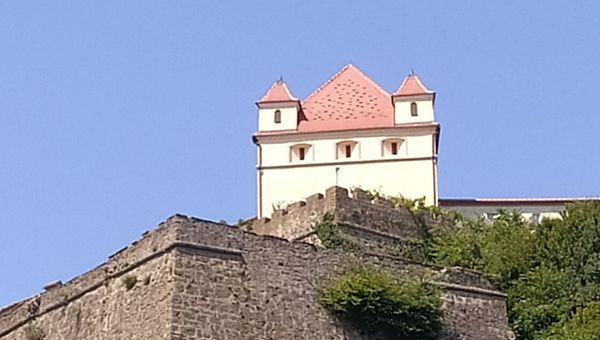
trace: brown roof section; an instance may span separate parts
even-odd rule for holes
[[[394,126],[394,110],[390,95],[387,91],[373,81],[364,73],[353,65],[349,64],[331,78],[302,102],[303,116],[299,122],[298,132],[307,132],[347,130]]]
[[[397,96],[407,96],[427,94],[432,94],[435,92],[427,88],[427,87],[416,74],[411,74],[405,78],[403,82],[397,91],[392,95]]]
[[[286,83],[281,79],[272,84],[272,85],[266,93],[258,102],[259,103],[280,102],[299,101],[291,92],[288,87]]]

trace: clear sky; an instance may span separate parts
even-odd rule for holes
[[[572,196],[600,195],[598,176],[600,153],[596,150],[600,113],[597,103],[600,77],[600,3],[596,1],[195,1],[114,1],[0,0],[0,307],[37,293],[47,282],[69,279],[105,261],[107,256],[138,238],[140,234],[176,212],[230,223],[255,214],[255,148],[250,137],[256,127],[256,101],[281,74],[297,96],[303,98],[346,64],[352,62],[391,92],[413,68],[430,88],[437,90],[436,113],[442,125],[439,177],[441,197]]]

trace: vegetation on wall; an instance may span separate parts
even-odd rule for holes
[[[502,288],[508,295],[509,317],[518,339],[530,340],[547,339],[599,339],[600,302],[600,202],[584,202],[568,206],[561,219],[547,220],[538,225],[530,224],[522,219],[519,214],[503,212],[492,224],[486,224],[481,221],[464,223],[459,227],[451,228],[435,236],[430,255],[439,264],[465,267],[497,276]]]
[[[124,287],[125,285],[126,290],[130,290],[133,288],[134,288],[138,281],[137,277],[133,275],[128,275],[124,277],[123,276],[122,283]]]
[[[441,328],[441,302],[439,290],[434,286],[424,282],[413,280],[400,280],[389,273],[374,268],[363,266],[353,266],[344,274],[336,278],[323,287],[320,293],[320,302],[328,311],[345,323],[366,335],[381,339],[435,339]]]
[[[27,340],[44,340],[46,336],[45,332],[39,327],[35,324],[30,324],[24,328],[24,332],[25,338]]]
[[[423,201],[381,196],[376,192],[368,192],[372,199],[385,198],[400,206],[406,207],[418,219],[428,214],[435,219],[435,230],[428,224],[432,219],[423,219],[426,238],[411,246],[411,241],[388,250],[390,254],[415,259],[421,257],[425,261],[444,266],[459,266],[488,274],[496,278],[500,288],[507,294],[509,320],[518,340],[600,339],[600,233],[600,202],[584,202],[568,205],[561,219],[545,220],[538,224],[532,224],[522,218],[520,213],[500,211],[492,223],[466,220],[456,213],[444,212],[425,206]],[[316,225],[316,233],[325,247],[354,251],[362,247],[358,241],[342,232],[334,222],[333,216],[326,215],[322,222]],[[418,256],[412,256],[413,250],[417,250]],[[337,313],[335,307],[332,312]]]
[[[315,225],[315,231],[317,236],[321,242],[322,245],[327,248],[339,248],[348,251],[357,250],[359,246],[356,241],[340,231],[338,226],[334,221],[334,216],[330,213],[326,213],[320,222]]]

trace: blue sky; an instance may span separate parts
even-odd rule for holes
[[[389,91],[395,90],[412,68],[437,92],[436,111],[442,126],[439,176],[441,197],[572,196],[600,195],[597,174],[600,162],[596,139],[600,116],[596,101],[600,87],[600,6],[597,2],[521,1],[484,2],[480,1],[291,1],[44,1],[14,0],[0,2],[0,306],[37,293],[48,281],[67,280],[103,262],[111,254],[174,213],[232,221],[255,214],[255,147],[249,138],[256,128],[256,101],[281,74],[296,95],[303,98],[347,63],[354,63]]]

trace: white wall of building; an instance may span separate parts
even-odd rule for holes
[[[261,104],[259,111],[259,131],[269,131],[292,130],[296,130],[298,122],[298,108],[296,103],[291,102],[284,104],[279,103],[269,104]],[[276,109],[281,111],[281,123],[275,123],[274,118]]]
[[[417,160],[403,161],[399,160],[394,162],[337,164],[329,165],[263,169],[259,173],[262,192],[262,203],[261,216],[270,216],[273,206],[284,206],[316,193],[324,193],[326,188],[336,185],[347,188],[358,187],[369,190],[374,189],[388,195],[418,198],[425,196],[427,204],[434,205],[435,190],[433,180],[434,165],[432,160]]]
[[[282,206],[302,199],[316,193],[323,193],[327,188],[336,185],[348,188],[353,187],[379,190],[385,194],[410,198],[418,198],[425,197],[427,204],[435,205],[437,197],[435,159],[434,149],[436,125],[427,125],[419,127],[402,127],[372,130],[270,136],[261,139],[259,157],[259,207],[261,217],[270,216],[273,206]],[[339,145],[350,141],[354,145],[352,157],[347,158],[337,150]],[[384,150],[385,143],[390,140],[400,141],[397,155],[392,155]],[[305,159],[301,161],[292,155],[292,150],[299,145],[307,147]]]
[[[431,122],[435,120],[434,113],[433,101],[429,99],[425,99],[416,97],[418,98],[395,98],[395,124],[401,124],[423,122]],[[416,103],[418,115],[413,117],[411,114],[411,103]]]
[[[290,137],[274,142],[261,142],[262,155],[261,167],[291,165],[290,150],[294,145],[303,144],[310,144],[305,161],[296,163],[308,164],[312,163],[335,162],[366,160],[395,159],[429,157],[433,155],[432,144],[432,129],[419,130],[415,129],[406,129],[402,130],[392,130],[385,132],[377,131],[374,136],[356,133],[348,133],[344,135],[326,134],[319,136],[305,136],[301,139]],[[402,140],[397,155],[384,155],[383,142],[389,139],[397,139]],[[351,158],[339,157],[338,148],[338,142],[356,142]]]

